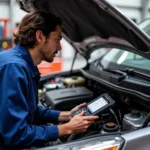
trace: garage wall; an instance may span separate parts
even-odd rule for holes
[[[16,23],[19,22],[26,13],[27,12],[22,11],[19,7],[15,0],[12,0],[13,7],[14,5],[12,12],[14,13],[10,14],[10,6],[8,2],[1,2],[0,0],[0,18],[11,18],[11,25],[9,22],[8,27],[8,36],[11,37],[12,35],[12,31],[15,26]],[[1,21],[0,24],[1,25],[3,26],[3,24]]]
[[[4,2],[0,2],[0,18],[9,18],[9,8],[8,3]],[[10,36],[10,32],[9,23],[8,26],[8,36]],[[2,22],[0,22],[0,27],[3,27],[4,23]]]
[[[15,22],[17,21],[17,22],[21,20],[22,18],[26,13],[27,12],[22,11],[19,7],[15,0],[12,0],[12,1],[14,8],[13,6],[14,11],[13,9],[13,14],[10,15],[13,15],[14,19],[14,23]],[[5,2],[1,2],[0,0],[0,18],[9,18],[10,16],[9,15],[10,11],[9,6],[10,8],[9,3]]]
[[[123,14],[137,23],[141,21],[141,12],[138,10],[140,9],[132,8],[118,7],[119,9]]]
[[[8,18],[9,16],[9,8],[8,3],[2,2],[0,2],[0,18]]]
[[[13,3],[14,7],[15,5],[13,12],[14,24],[21,21],[21,20],[26,13],[27,15],[27,13],[19,8],[19,6],[15,0]]]
[[[124,7],[122,6],[127,7],[132,7],[139,8],[141,5],[141,0],[106,0],[117,6],[119,6]]]
[[[136,22],[140,22],[141,20],[141,6],[142,0],[108,0],[108,1],[120,9],[121,12],[123,13],[128,17],[134,20],[136,20]]]

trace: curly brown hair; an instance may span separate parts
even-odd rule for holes
[[[36,32],[37,30],[41,30],[46,37],[47,38],[48,38],[51,32],[56,30],[56,26],[59,25],[61,26],[62,24],[62,20],[58,17],[57,17],[49,12],[47,12],[40,10],[35,10],[35,11],[28,13],[22,20],[19,25],[18,33],[14,34],[14,44],[17,44],[25,47],[26,48],[34,48],[36,45]]]

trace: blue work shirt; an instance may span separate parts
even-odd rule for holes
[[[35,66],[28,50],[21,46],[17,45],[9,50],[0,53],[0,146],[9,147],[14,147],[18,148],[34,146],[43,144],[46,142],[56,140],[58,137],[58,127],[54,125],[55,126],[37,125],[33,124],[34,120],[41,121],[50,122],[54,123],[58,121],[58,119],[60,112],[55,110],[47,109],[37,105],[38,94],[38,90],[37,86],[39,79],[39,73],[37,67]]]

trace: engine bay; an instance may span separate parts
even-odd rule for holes
[[[119,92],[109,88],[103,85],[98,82],[84,76],[80,71],[76,73],[72,73],[72,75],[68,77],[68,73],[65,75],[58,75],[46,78],[40,82],[38,94],[39,94],[39,103],[45,107],[50,107],[57,110],[68,111],[75,107],[75,106],[80,104],[84,102],[89,103],[93,100],[105,93],[109,95],[114,101],[114,105],[113,105],[99,114],[99,120],[95,121],[95,122],[85,133],[75,134],[69,136],[61,137],[58,143],[63,143],[81,139],[82,138],[86,138],[90,136],[98,136],[110,134],[120,134],[124,132],[128,132],[139,129],[144,127],[148,125],[147,120],[148,116],[149,108],[141,99],[132,95]]]

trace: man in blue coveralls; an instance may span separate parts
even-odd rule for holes
[[[67,112],[62,112],[54,110],[47,108],[47,109],[37,105],[37,92],[38,90],[37,85],[40,77],[38,71],[37,66],[43,60],[50,62],[52,62],[55,55],[61,48],[60,41],[62,37],[62,31],[61,27],[62,23],[61,19],[49,13],[42,11],[35,11],[26,15],[21,22],[19,28],[18,32],[14,36],[14,43],[17,45],[7,51],[0,53],[0,120],[0,149],[7,149],[11,148],[16,149],[24,148],[34,146],[40,146],[47,142],[55,140],[60,136],[83,132],[91,125],[98,116],[83,116],[84,112],[77,115],[72,118],[71,114],[73,111],[78,109],[85,104],[82,104]],[[40,122],[49,122],[56,123],[62,121],[66,121],[68,122],[60,125],[47,126],[43,124],[37,125],[35,123],[36,121]]]

